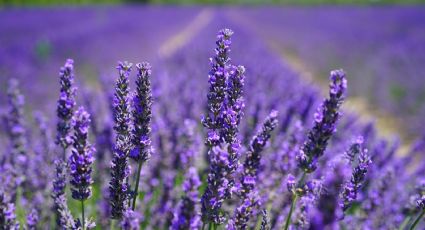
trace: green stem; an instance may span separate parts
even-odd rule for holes
[[[202,228],[202,230],[204,230],[206,225],[206,223],[203,223]]]
[[[298,183],[298,187],[300,187],[304,182],[307,175],[304,171]]]
[[[135,192],[132,204],[132,210],[134,211],[136,206],[136,202],[138,195],[139,183],[140,179],[140,175],[142,167],[143,162],[141,161],[140,160],[138,167],[137,175],[135,185],[134,194]]]
[[[291,205],[290,210],[286,219],[284,230],[288,230],[289,228],[290,223],[291,221],[291,217],[295,207],[297,199],[298,199],[298,196],[295,194],[294,193]]]
[[[406,228],[406,227],[409,223],[411,220],[411,216],[407,216],[403,221],[398,229],[398,230],[402,230]]]
[[[81,201],[82,216],[82,229],[85,230],[85,213],[84,204],[84,200]]]
[[[425,209],[424,208],[415,220],[411,227],[410,226],[410,230],[414,230],[419,222],[421,220],[425,213]]]
[[[115,220],[113,219],[111,219],[110,224],[110,229],[113,230],[115,229]]]
[[[295,193],[293,196],[291,205],[290,210],[286,219],[284,230],[288,230],[291,221],[291,217],[293,212],[295,208],[296,203],[298,198],[298,195]],[[301,187],[303,184],[306,178],[307,174],[308,173],[304,172],[303,173],[297,185],[297,187]],[[294,192],[296,192],[295,190]]]

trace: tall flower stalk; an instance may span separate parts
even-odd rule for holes
[[[72,124],[74,128],[73,144],[72,153],[69,159],[69,163],[71,178],[70,182],[73,187],[71,188],[72,194],[72,198],[81,202],[82,220],[81,218],[82,226],[82,230],[86,229],[85,220],[85,211],[84,202],[91,196],[92,192],[91,186],[93,182],[91,175],[92,171],[92,166],[94,159],[93,155],[95,151],[94,147],[92,147],[88,141],[88,133],[90,126],[90,115],[85,111],[83,107],[81,107],[76,111],[72,120]]]
[[[357,164],[354,168],[350,179],[343,187],[341,195],[342,201],[340,205],[344,212],[349,208],[350,208],[353,202],[356,201],[358,193],[364,181],[369,167],[372,162],[370,158],[367,153],[367,149],[363,148],[363,138],[358,138],[356,142],[352,144],[346,155],[347,155],[353,165],[355,163],[354,158],[357,154],[358,156]]]
[[[201,221],[199,213],[199,207],[198,203],[199,201],[198,190],[201,183],[196,168],[192,167],[186,172],[185,179],[183,183],[183,189],[184,195],[174,214],[174,217],[170,229],[175,230],[184,230],[188,229],[193,230],[199,229]]]
[[[76,89],[74,86],[74,68],[72,59],[68,59],[65,64],[60,70],[60,95],[59,99],[57,103],[57,118],[58,116],[56,143],[62,148],[63,154],[63,160],[66,156],[66,151],[68,147],[72,144],[72,139],[71,130],[72,128],[71,121],[73,114],[74,108],[76,104],[75,99]]]
[[[257,202],[257,195],[255,191],[255,186],[257,179],[257,175],[260,164],[262,153],[267,143],[271,136],[271,132],[276,128],[278,123],[277,116],[277,111],[272,111],[264,122],[262,127],[254,137],[252,141],[243,166],[241,181],[241,185],[238,191],[241,203],[237,207],[234,212],[234,215],[228,227],[231,229],[246,229],[251,214]]]
[[[131,149],[131,118],[129,98],[129,75],[131,70],[132,64],[126,62],[122,63],[120,62],[117,68],[119,73],[119,77],[116,84],[113,102],[114,124],[114,129],[116,133],[114,151],[111,170],[111,179],[109,189],[110,193],[111,215],[113,219],[120,219],[123,213],[127,208],[127,199],[129,198],[130,188],[128,181],[128,177],[130,173],[130,168],[128,164],[128,156]]]
[[[152,151],[150,135],[151,131],[152,108],[152,96],[150,79],[151,73],[151,68],[150,63],[144,62],[135,65],[138,71],[136,82],[136,91],[133,100],[133,122],[134,126],[132,136],[133,134],[133,149],[130,153],[130,158],[134,159],[138,164],[138,168],[136,177],[135,186],[133,193],[132,210],[135,210],[139,187],[140,175],[142,166],[150,157]]]
[[[2,191],[0,191],[0,228],[2,229],[15,230],[20,230],[19,223],[16,219],[15,209],[15,205],[12,203],[7,202],[4,195]]]
[[[61,228],[66,229],[71,229],[75,228],[75,222],[73,217],[69,209],[67,204],[67,200],[65,192],[66,184],[66,176],[67,168],[66,164],[61,160],[57,160],[55,163],[56,167],[55,176],[53,183],[52,197],[54,201],[56,210],[58,213],[59,220],[58,223]]]
[[[25,166],[28,158],[27,149],[27,144],[26,131],[24,125],[24,97],[21,93],[19,89],[19,82],[15,79],[10,79],[7,92],[8,104],[9,104],[8,113],[6,116],[7,120],[7,126],[11,144],[11,151],[8,159],[12,165],[17,164],[19,170],[25,173]]]
[[[347,86],[347,82],[345,77],[345,73],[341,70],[335,70],[330,73],[329,97],[322,104],[314,115],[314,125],[308,134],[307,139],[296,158],[298,163],[298,167],[303,171],[303,173],[297,184],[298,187],[302,187],[308,174],[310,174],[316,170],[319,158],[323,155],[327,147],[329,140],[336,130],[337,122],[341,115],[339,109],[344,100]],[[301,194],[294,192],[292,195],[292,200],[290,210],[287,216],[284,229],[287,230],[290,224],[292,214],[295,208],[297,200]]]
[[[232,31],[228,29],[224,29],[219,32],[217,37],[215,53],[215,57],[210,59],[212,68],[209,74],[209,91],[207,97],[207,104],[208,108],[206,116],[202,121],[203,125],[208,129],[207,137],[205,142],[208,152],[210,164],[210,172],[208,175],[208,185],[201,199],[202,207],[202,218],[205,223],[216,225],[225,222],[220,210],[224,199],[230,198],[234,185],[234,174],[238,167],[238,160],[240,145],[240,141],[238,137],[238,128],[243,112],[244,105],[243,94],[244,77],[245,69],[243,66],[233,66],[229,64],[230,59],[229,56],[231,41]]]

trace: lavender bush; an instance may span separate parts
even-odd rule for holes
[[[46,121],[37,115],[36,124],[29,118],[19,86],[15,80],[11,82],[8,93],[8,116],[4,116],[4,147],[0,157],[0,229],[28,228],[73,229],[111,228],[132,229],[402,229],[420,229],[424,227],[424,179],[425,165],[414,162],[425,149],[424,139],[417,139],[406,156],[398,156],[400,143],[380,137],[372,124],[360,122],[359,115],[344,111],[343,105],[350,82],[343,70],[330,71],[328,94],[324,100],[314,87],[301,82],[298,76],[274,56],[259,39],[242,28],[219,30],[213,53],[204,51],[196,47],[211,47],[215,29],[224,25],[233,26],[233,22],[220,17],[195,35],[192,43],[182,47],[171,56],[158,61],[152,66],[145,61],[134,66],[128,62],[118,62],[115,85],[108,82],[112,79],[103,79],[101,90],[81,88],[77,62],[68,59],[60,72],[60,94],[56,109],[57,117]],[[206,55],[212,55],[209,68],[202,58]],[[57,131],[56,140],[51,140],[49,132]],[[50,169],[46,173],[40,167]]]

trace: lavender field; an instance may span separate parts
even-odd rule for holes
[[[425,199],[425,142],[423,117],[425,113],[425,7],[284,7],[280,8],[142,6],[103,6],[0,9],[0,111],[1,115],[0,150],[0,229],[269,229],[424,229]]]

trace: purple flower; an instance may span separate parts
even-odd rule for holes
[[[224,149],[223,150],[220,146],[216,146],[209,152],[210,156],[210,171],[208,175],[208,185],[201,199],[202,209],[202,220],[205,222],[223,223],[224,218],[220,211],[222,204],[225,198],[229,196],[227,193],[229,182],[226,176],[228,171],[226,169],[229,164],[228,156],[228,152]]]
[[[226,110],[224,111],[223,118],[224,125],[223,136],[227,143],[231,144],[237,142],[237,138],[238,128],[240,121],[243,115],[243,109],[245,106],[243,96],[244,78],[245,68],[242,66],[231,66],[229,70],[229,76],[227,82],[227,88],[226,92],[227,98],[225,105]]]
[[[296,185],[296,179],[292,174],[288,174],[286,184],[287,182],[287,187],[288,191],[292,192],[290,193],[295,193]]]
[[[350,181],[345,184],[342,190],[341,197],[342,195],[342,200],[340,205],[345,212],[357,198],[357,195],[364,181],[369,167],[372,162],[370,158],[367,153],[367,149],[363,147],[362,139],[358,139],[355,143],[353,143],[348,152],[350,152],[346,154],[351,157],[358,155],[358,161],[356,166],[354,167]]]
[[[170,229],[177,230],[182,230],[186,229],[195,230],[200,228],[201,219],[200,214],[200,210],[198,205],[199,199],[198,189],[201,184],[196,168],[190,167],[185,176],[185,180],[183,183],[183,189],[184,195],[180,203],[174,213],[174,217]]]
[[[9,82],[7,94],[9,107],[8,110],[8,114],[6,115],[7,127],[8,132],[11,144],[11,153],[8,160],[13,164],[17,163],[20,167],[25,165],[27,160],[27,146],[26,131],[24,125],[24,97],[21,93],[19,89],[19,82],[15,79],[11,79]],[[21,169],[25,172],[24,168]]]
[[[340,193],[341,185],[344,180],[344,166],[337,164],[334,169],[329,170],[324,180],[323,185],[323,189],[319,196],[317,205],[314,209],[310,214],[312,216],[311,225],[310,227],[314,229],[319,229],[328,228],[333,229],[342,215],[342,213],[338,205],[339,200],[338,194]]]
[[[133,122],[134,126],[132,136],[133,134],[133,141],[134,149],[130,153],[130,157],[135,160],[139,162],[145,162],[149,159],[151,152],[151,144],[150,135],[151,129],[150,125],[152,117],[152,96],[150,79],[151,73],[151,67],[149,63],[145,62],[136,64],[138,71],[136,83],[137,86],[135,94],[133,98],[133,106],[134,108],[132,112],[133,116]]]
[[[122,63],[120,62],[117,68],[119,73],[119,77],[116,83],[115,92],[113,101],[114,125],[114,129],[116,132],[114,152],[112,162],[110,188],[109,186],[110,194],[111,214],[113,219],[120,219],[127,205],[127,199],[129,198],[130,188],[127,180],[130,173],[130,168],[128,164],[128,157],[131,147],[131,119],[129,99],[129,76],[132,64],[126,62]]]
[[[255,190],[255,186],[261,158],[261,154],[264,148],[271,136],[271,132],[276,128],[278,123],[277,118],[277,111],[272,111],[269,115],[264,122],[262,127],[260,131],[254,137],[252,141],[243,166],[241,182],[241,188],[237,191],[240,196],[240,202],[236,207],[233,218],[232,217],[233,225],[238,229],[246,229],[249,219],[254,207],[257,203],[257,195]]]
[[[278,115],[277,111],[272,111],[269,115],[265,120],[261,128],[252,140],[243,165],[242,176],[241,182],[242,186],[239,192],[244,200],[244,195],[251,192],[254,188],[260,163],[262,153],[267,143],[271,136],[271,132],[276,128],[278,123],[277,116]]]
[[[220,132],[224,126],[223,121],[223,113],[225,109],[224,105],[226,98],[227,79],[229,66],[228,62],[230,61],[229,55],[231,42],[232,31],[228,29],[222,29],[219,33],[217,37],[215,53],[215,57],[210,59],[211,63],[211,69],[209,73],[209,91],[207,97],[207,102],[208,110],[206,115],[202,122],[205,127],[210,130],[206,139],[206,145],[210,147],[218,145],[220,141]]]
[[[262,219],[260,227],[260,230],[269,230],[271,229],[270,225],[270,221],[267,210],[265,209],[264,209],[261,211]]]
[[[91,146],[88,139],[88,133],[90,125],[90,115],[85,111],[83,107],[80,107],[75,113],[72,122],[74,129],[73,144],[72,153],[69,159],[69,164],[71,177],[70,184],[74,187],[71,189],[72,193],[72,197],[77,200],[83,201],[90,197],[92,192],[91,186],[93,182],[91,175],[92,171],[92,166],[94,159],[93,155],[95,151],[94,147]]]
[[[75,226],[75,222],[73,216],[72,216],[67,204],[67,200],[65,192],[66,182],[66,165],[63,161],[59,160],[55,162],[56,166],[56,174],[53,183],[52,197],[54,201],[56,210],[58,214],[59,224],[61,228],[68,229],[73,229]]]
[[[252,214],[254,207],[258,205],[259,199],[258,194],[254,191],[250,191],[249,193],[244,196],[239,205],[235,210],[233,218],[231,219],[226,227],[228,229],[240,230],[244,230],[247,229],[250,216]]]
[[[39,221],[39,215],[37,210],[36,209],[32,209],[27,216],[26,221],[27,219],[27,229],[32,230],[37,229],[37,225]]]
[[[124,230],[139,230],[140,228],[140,219],[137,214],[137,213],[131,210],[131,209],[127,209],[123,212],[123,216],[121,222],[121,228]]]
[[[19,224],[16,219],[15,208],[14,204],[6,202],[5,199],[4,195],[2,191],[0,191],[0,225],[2,229],[18,230],[20,229]]]
[[[185,120],[184,121],[184,128],[180,131],[178,144],[177,146],[178,150],[177,151],[179,155],[179,162],[182,168],[187,168],[191,167],[194,163],[195,157],[197,151],[196,147],[197,145],[197,141],[195,133],[196,128],[196,124],[193,120],[187,119]]]
[[[62,147],[64,151],[72,144],[71,129],[71,120],[73,115],[73,111],[76,103],[75,98],[76,89],[74,86],[74,74],[73,59],[68,59],[65,64],[60,70],[60,95],[59,99],[57,103],[57,116],[58,118],[56,143]]]
[[[341,70],[333,70],[330,75],[330,83],[329,98],[325,100],[314,115],[314,126],[308,134],[308,138],[297,156],[298,165],[305,173],[310,173],[316,170],[318,159],[324,154],[328,141],[336,130],[336,123],[341,115],[339,111],[338,111],[344,99],[345,92],[347,87],[347,82],[345,77],[345,73]]]

